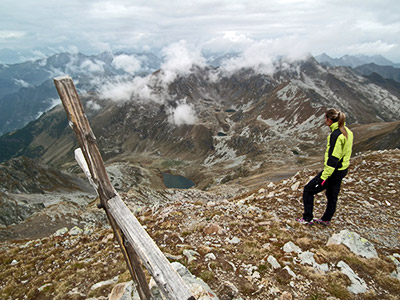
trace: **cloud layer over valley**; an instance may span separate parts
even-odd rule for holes
[[[336,57],[348,54],[383,55],[396,62],[400,62],[399,49],[400,21],[399,17],[400,3],[394,0],[372,1],[314,0],[262,1],[240,1],[215,0],[188,2],[177,0],[167,2],[158,0],[138,1],[117,0],[113,1],[99,1],[95,0],[83,1],[73,0],[63,4],[61,10],[58,3],[48,0],[36,1],[34,7],[25,1],[3,0],[0,5],[0,48],[21,51],[20,57],[22,61],[30,57],[40,58],[45,51],[62,52],[75,47],[84,53],[99,53],[105,51],[147,51],[151,49],[162,49],[183,39],[198,49],[214,52],[222,51],[227,52],[243,51],[256,41],[274,51],[276,46],[286,44],[286,51],[296,49],[316,55],[326,52],[330,55]]]

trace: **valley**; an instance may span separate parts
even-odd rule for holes
[[[221,66],[192,66],[187,73],[174,76],[162,69],[127,80],[129,94],[124,99],[108,98],[98,91],[82,89],[86,81],[80,76],[80,96],[113,185],[131,210],[171,261],[178,261],[209,285],[220,299],[275,299],[287,292],[296,299],[394,299],[400,290],[398,262],[399,250],[397,226],[400,220],[398,215],[400,126],[400,94],[395,81],[359,75],[350,68],[324,66],[310,56],[303,61],[289,62],[277,60],[272,73],[261,73],[249,68],[228,72]],[[5,299],[37,299],[105,299],[116,283],[128,281],[129,277],[103,211],[97,207],[99,200],[74,159],[77,143],[61,105],[57,105],[22,128],[6,133],[0,137],[0,225],[1,257],[0,296]],[[349,128],[354,132],[355,140],[350,174],[345,180],[337,218],[331,227],[307,229],[295,222],[302,209],[301,196],[302,188],[322,167],[328,129],[324,124],[324,111],[332,106],[346,113]],[[343,245],[327,246],[328,238],[343,230],[356,232],[373,243],[379,256],[371,260],[358,256]],[[365,281],[368,290],[359,294],[348,291],[351,281],[341,270],[343,261]],[[193,182],[194,186],[188,189],[167,188],[162,174],[181,176]],[[302,249],[296,254],[284,251],[283,247],[291,241]],[[300,259],[302,252],[315,257],[315,263],[307,263]],[[317,213],[321,212],[325,199],[322,194],[317,200]],[[42,249],[47,249],[58,266],[51,264]],[[95,283],[118,278],[98,289]],[[93,275],[86,271],[94,260],[96,269]],[[23,265],[24,249],[30,262]],[[58,286],[51,280],[55,275],[62,284]],[[110,90],[121,89],[121,85],[107,86]],[[9,269],[19,275],[11,277]],[[328,271],[319,267],[326,263]],[[187,250],[195,256],[194,263]],[[68,262],[63,252],[69,253]],[[16,289],[21,284],[24,291]]]

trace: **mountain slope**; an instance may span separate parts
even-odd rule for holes
[[[141,187],[133,188],[122,194],[124,201],[169,259],[183,263],[195,275],[207,282],[220,299],[241,298],[247,300],[258,300],[273,299],[289,295],[297,299],[395,299],[400,292],[400,282],[398,225],[399,219],[398,208],[400,154],[399,150],[363,153],[353,158],[348,176],[344,180],[339,198],[338,207],[331,226],[303,226],[293,220],[302,213],[301,192],[309,177],[315,175],[318,169],[305,169],[290,178],[274,182],[264,182],[260,189],[246,190],[234,185],[221,185],[207,192],[195,189],[185,190],[157,190]],[[2,244],[0,266],[1,298],[19,298],[27,295],[28,299],[40,298],[45,299],[86,299],[90,297],[106,297],[116,283],[131,280],[121,253],[112,237],[112,231],[92,222],[79,224],[79,219],[95,212],[104,215],[93,204],[71,211],[81,229],[73,228],[73,223],[68,225],[69,230],[59,231],[53,235],[44,234],[31,241],[12,241]],[[26,222],[26,227],[38,220],[47,220],[49,228],[52,224],[59,222],[58,218],[44,218],[54,214],[54,207],[34,216]],[[322,194],[316,197],[315,212],[318,217],[325,208],[325,198]],[[353,238],[341,244],[327,243],[333,236],[342,234]]]
[[[372,73],[376,73],[383,77],[387,79],[391,79],[395,81],[400,82],[400,68],[395,68],[391,66],[382,66],[371,63],[372,64],[367,64],[359,66],[354,69],[357,73],[364,75],[371,75]]]
[[[354,152],[360,152],[370,150],[375,150],[396,149],[394,148],[400,149],[400,121],[395,122],[383,123],[375,123],[361,126],[356,124],[350,128],[355,132],[356,137],[353,149]]]
[[[39,116],[54,105],[54,100],[58,98],[52,79],[58,76],[68,74],[76,79],[77,87],[80,91],[89,91],[96,90],[100,86],[110,80],[126,76],[145,75],[158,69],[160,65],[160,59],[150,53],[142,53],[130,54],[120,53],[114,54],[105,52],[98,55],[87,56],[81,53],[59,53],[44,59],[16,64],[0,66],[0,133],[6,133],[22,127]],[[134,67],[129,68],[129,61]]]
[[[118,102],[98,98],[94,93],[82,94],[82,99],[100,148],[106,161],[128,161],[133,164],[140,164],[153,170],[177,172],[174,168],[168,170],[164,165],[170,160],[180,161],[182,175],[186,175],[202,187],[228,180],[235,177],[259,174],[283,165],[298,166],[314,162],[314,156],[322,154],[328,129],[324,127],[323,113],[329,107],[337,107],[348,115],[348,124],[366,124],[400,120],[400,99],[395,85],[372,78],[368,79],[358,75],[348,68],[323,68],[312,57],[307,60],[287,65],[287,63],[277,64],[275,73],[270,75],[260,74],[245,68],[229,75],[221,68],[205,68],[193,67],[188,75],[179,75],[169,84],[163,83],[163,69],[146,77],[146,89],[151,92],[151,99],[146,98],[135,90],[128,101]],[[34,157],[43,163],[68,168],[73,164],[73,150],[78,146],[69,128],[62,107],[56,107],[25,128],[1,137],[2,160],[21,155]],[[385,133],[386,145],[396,147],[396,137]],[[374,135],[378,140],[372,144],[360,144],[360,151],[364,145],[368,149],[379,149],[379,136]],[[179,115],[181,107],[189,111],[183,115]],[[183,124],[175,124],[178,117],[183,118]]]

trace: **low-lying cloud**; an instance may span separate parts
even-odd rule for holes
[[[197,120],[194,106],[187,104],[185,100],[181,100],[171,107],[171,102],[177,102],[176,95],[170,95],[169,89],[171,84],[180,76],[188,76],[200,68],[204,69],[208,66],[207,61],[201,50],[190,45],[186,41],[182,40],[162,49],[163,62],[159,71],[145,76],[134,76],[141,68],[140,61],[133,56],[123,54],[115,57],[112,63],[115,68],[122,69],[133,76],[117,76],[102,85],[99,89],[100,97],[117,101],[151,101],[166,104],[170,122],[177,125],[194,124]],[[225,43],[241,43],[243,51],[233,56],[228,56],[221,61],[220,67],[216,70],[212,68],[208,69],[208,79],[215,84],[224,76],[228,76],[242,69],[252,69],[255,73],[270,75],[274,73],[276,66],[276,57],[283,54],[287,60],[295,60],[307,57],[308,53],[302,50],[307,49],[300,44],[296,47],[301,51],[292,51],[296,46],[294,39],[287,39],[256,41],[241,35],[237,36],[233,33],[223,37]]]
[[[191,48],[185,41],[180,41],[172,44],[165,48],[161,51],[164,61],[159,72],[142,77],[141,76],[131,77],[123,76],[117,77],[103,85],[100,89],[100,94],[102,98],[106,98],[118,101],[125,101],[133,99],[137,101],[148,101],[165,102],[171,98],[168,91],[169,85],[179,76],[186,76],[190,74],[194,71],[194,66],[203,67],[207,66],[206,60],[198,49]],[[122,68],[129,73],[133,74],[140,70],[140,62],[132,56],[125,55],[121,55],[114,58],[113,63],[114,67]]]
[[[193,66],[206,67],[206,61],[199,49],[194,48],[189,46],[186,41],[181,40],[181,41],[172,44],[162,49],[162,54],[165,62],[161,66],[161,80],[164,85],[167,85],[173,82],[179,74],[180,75],[185,76],[190,74],[193,70]]]
[[[133,55],[122,54],[117,56],[113,58],[112,65],[117,69],[121,69],[128,73],[133,75],[141,69],[141,62]]]
[[[182,125],[190,125],[195,124],[195,123],[197,119],[195,111],[193,107],[193,106],[187,104],[185,100],[178,104],[176,108],[171,110],[171,113],[170,122],[175,124],[179,126]]]
[[[89,60],[85,60],[81,65],[80,67],[84,70],[88,71],[90,73],[104,73],[104,62],[96,60],[94,61]]]

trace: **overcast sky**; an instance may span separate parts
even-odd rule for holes
[[[187,47],[195,50],[224,51],[244,51],[253,45],[270,49],[271,53],[284,55],[289,54],[310,52],[315,55],[325,52],[334,57],[339,57],[345,54],[364,54],[368,55],[381,54],[395,62],[400,62],[400,0],[254,0],[250,1],[236,0],[114,0],[110,1],[80,0],[59,1],[55,0],[0,0],[0,49],[32,49],[49,47],[56,51],[79,49],[82,53],[91,54],[107,50],[118,51],[161,49],[166,46],[183,40]]]

